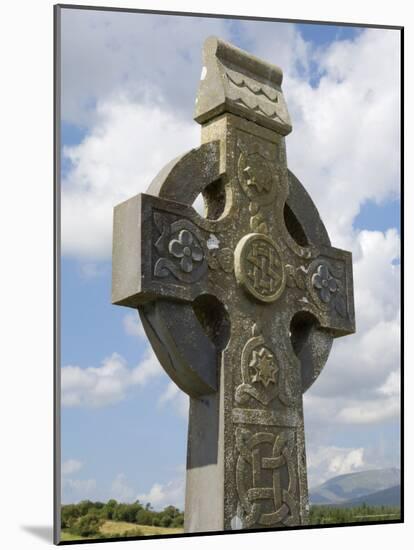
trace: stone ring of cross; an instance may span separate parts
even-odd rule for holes
[[[307,191],[287,167],[285,137],[292,128],[282,90],[282,70],[213,37],[206,40],[202,76],[196,101],[195,120],[201,124],[201,146],[168,163],[151,183],[147,191],[115,207],[113,247],[113,303],[138,309],[147,335],[162,366],[177,385],[190,396],[185,515],[185,531],[192,532],[274,527],[307,524],[308,500],[302,395],[320,374],[330,352],[334,338],[355,332],[351,253],[332,247],[327,232]],[[206,208],[203,217],[192,206],[201,193]]]

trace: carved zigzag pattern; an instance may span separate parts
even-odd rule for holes
[[[285,122],[278,114],[276,110],[271,112],[266,112],[260,105],[256,105],[253,107],[249,106],[242,98],[237,98],[236,103],[260,113],[269,118],[274,119],[278,119],[281,123],[285,124]]]
[[[278,103],[278,95],[277,91],[271,91],[267,92],[262,86],[251,84],[243,78],[237,80],[235,77],[230,75],[229,72],[226,72],[226,76],[231,83],[239,88],[246,88],[255,95],[262,95],[266,97],[270,102],[274,103]]]

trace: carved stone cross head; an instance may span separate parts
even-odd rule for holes
[[[139,194],[114,208],[113,261],[113,303],[138,309],[145,329],[159,361],[176,384],[191,397],[188,439],[185,530],[195,532],[229,529],[272,527],[305,524],[308,506],[302,394],[314,382],[326,362],[334,338],[355,332],[351,253],[333,247],[316,208],[303,186],[287,168],[284,136],[292,129],[281,87],[282,70],[215,38],[207,39],[204,49],[204,60],[194,119],[202,125],[202,145],[164,167],[148,188],[147,194]],[[205,215],[201,216],[192,206],[199,193],[204,197]]]

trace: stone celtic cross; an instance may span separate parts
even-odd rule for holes
[[[114,208],[112,303],[138,309],[144,328],[162,366],[177,385],[190,396],[185,513],[185,531],[196,532],[303,525],[307,522],[308,500],[302,395],[318,376],[327,359],[334,338],[355,332],[351,253],[333,247],[316,208],[301,183],[287,168],[284,138],[292,129],[281,86],[282,70],[215,38],[206,39],[204,60],[194,118],[202,127],[202,145],[168,164],[151,183],[146,194],[139,194]],[[192,205],[201,192],[205,203],[205,217],[198,214]]]

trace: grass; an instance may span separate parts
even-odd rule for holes
[[[363,506],[349,509],[343,508],[335,508],[327,506],[311,506],[310,525],[338,524],[360,522],[378,522],[390,520],[396,520],[400,518],[400,511],[398,507],[369,507]],[[100,528],[101,537],[108,538],[113,538],[129,536],[146,536],[157,535],[180,534],[184,532],[184,528],[169,528],[143,525],[121,521],[106,520]],[[98,536],[84,537],[72,534],[65,529],[61,531],[61,540],[66,541],[87,540],[100,538]]]
[[[338,508],[331,506],[315,505],[310,508],[310,525],[338,524],[344,524],[363,522],[377,522],[393,520],[399,520],[401,516],[400,508],[393,506],[370,506],[362,505],[357,507],[347,508]]]
[[[183,528],[170,528],[142,525],[127,522],[107,520],[102,526],[100,530],[102,534],[110,534],[116,533],[132,531],[139,529],[142,533],[144,535],[175,534],[183,533],[184,532]]]
[[[79,535],[75,535],[71,533],[65,529],[61,529],[60,538],[61,541],[70,541],[85,540],[89,540],[93,538],[98,538],[96,537],[83,537]]]
[[[106,520],[100,529],[101,535],[108,538],[116,536],[147,536],[156,535],[179,534],[184,532],[184,528],[171,528],[142,525],[120,521]],[[98,538],[97,536],[85,537],[78,535],[71,534],[70,532],[65,529],[61,529],[61,540],[64,541],[85,540]]]

